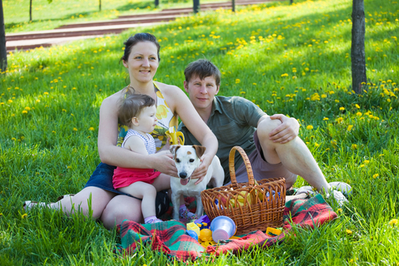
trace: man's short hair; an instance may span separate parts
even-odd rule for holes
[[[208,60],[204,59],[200,59],[190,63],[186,68],[184,72],[186,82],[189,82],[191,78],[199,76],[198,77],[202,80],[206,78],[206,77],[213,76],[215,80],[217,86],[220,86],[221,74],[219,70],[213,63]]]

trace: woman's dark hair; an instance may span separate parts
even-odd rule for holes
[[[118,112],[118,118],[120,123],[127,126],[131,129],[132,123],[132,118],[135,117],[139,116],[144,107],[149,107],[155,105],[155,100],[151,97],[145,94],[125,94],[125,96],[121,101]]]
[[[155,36],[149,33],[138,33],[133,36],[129,37],[124,43],[125,46],[124,53],[121,59],[122,60],[127,62],[133,46],[140,42],[151,42],[156,45],[157,49],[158,62],[159,60],[160,62],[160,54],[159,56],[160,49],[160,45],[157,40]]]

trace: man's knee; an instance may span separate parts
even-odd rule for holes
[[[269,134],[276,128],[280,125],[281,125],[281,121],[277,119],[272,120],[270,117],[265,118],[267,119],[262,120],[259,124],[257,128],[257,133],[259,138],[261,142],[264,141],[269,141]]]

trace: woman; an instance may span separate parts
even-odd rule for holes
[[[160,59],[159,54],[160,46],[154,36],[148,33],[138,33],[128,39],[125,43],[124,55],[121,59],[129,73],[130,85],[105,99],[101,104],[98,140],[98,149],[101,162],[87,183],[84,189],[72,197],[65,197],[56,203],[40,204],[56,209],[62,208],[65,213],[69,214],[79,210],[87,216],[91,208],[93,218],[101,220],[106,228],[111,228],[127,219],[139,222],[143,222],[140,200],[117,191],[112,188],[112,177],[115,166],[127,168],[152,168],[171,176],[177,176],[177,172],[171,153],[167,151],[160,151],[151,155],[144,155],[135,153],[117,146],[118,134],[125,132],[118,124],[118,101],[127,94],[137,93],[146,94],[154,98],[157,104],[157,126],[152,134],[156,140],[158,150],[166,144],[166,130],[172,125],[173,117],[179,116],[186,126],[207,150],[202,158],[202,164],[197,169],[193,177],[202,180],[217,150],[218,144],[217,139],[200,117],[183,91],[178,87],[157,82],[153,80],[159,65]],[[31,202],[26,202],[26,209],[35,205]]]

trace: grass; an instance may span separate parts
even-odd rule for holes
[[[224,255],[213,260],[199,259],[194,264],[205,265],[397,265],[399,259],[397,243],[399,236],[397,224],[399,199],[398,158],[399,154],[398,131],[398,70],[399,5],[397,0],[387,0],[384,6],[377,0],[365,0],[366,30],[367,87],[362,95],[355,95],[350,86],[351,0],[298,1],[291,7],[286,2],[240,8],[236,14],[223,10],[180,19],[170,24],[146,29],[157,36],[161,45],[161,64],[156,77],[159,81],[183,87],[183,70],[188,63],[199,58],[210,58],[222,71],[221,95],[240,95],[256,103],[269,114],[281,113],[297,118],[301,124],[300,137],[306,142],[329,181],[344,181],[354,186],[348,206],[339,208],[329,201],[339,216],[337,220],[314,230],[294,228],[293,234],[282,243],[266,249],[257,248],[237,255]],[[126,33],[70,43],[65,45],[14,53],[8,55],[9,69],[1,78],[0,121],[0,265],[115,265],[179,265],[160,254],[152,252],[145,246],[131,257],[119,257],[112,252],[119,239],[115,230],[108,231],[100,224],[78,215],[68,218],[58,212],[37,209],[26,214],[22,207],[23,200],[53,201],[61,194],[79,192],[99,161],[96,145],[99,106],[102,100],[125,85],[127,74],[119,60],[122,55],[122,43],[130,35],[141,30],[136,29]],[[307,185],[300,177],[295,186]]]
[[[192,2],[187,0],[161,0],[159,6],[155,8],[154,0],[147,0],[143,1],[137,0],[122,0],[118,1],[112,0],[101,0],[101,11],[99,11],[99,0],[89,0],[53,1],[50,3],[46,0],[35,0],[32,4],[32,21],[29,21],[29,0],[4,0],[3,5],[5,20],[5,26],[6,34],[30,31],[34,31],[51,30],[63,25],[68,24],[83,22],[115,19],[123,15],[128,15],[149,12],[154,12],[173,7],[192,7]],[[215,2],[227,2],[223,0],[204,0],[200,3]]]

